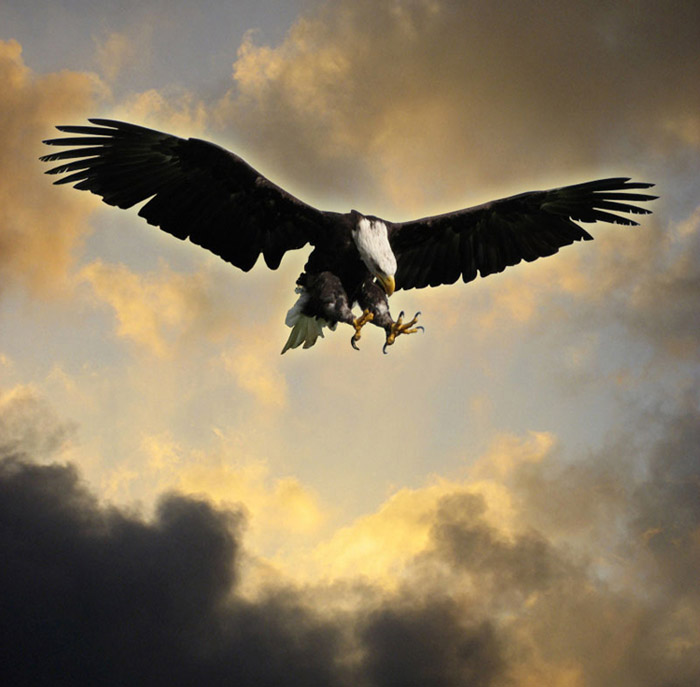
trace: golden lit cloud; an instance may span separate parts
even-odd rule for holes
[[[0,162],[0,277],[3,289],[17,282],[44,296],[56,296],[68,287],[66,276],[73,262],[75,250],[89,230],[87,219],[96,203],[81,195],[52,187],[51,180],[41,174],[47,168],[36,159],[46,151],[40,141],[55,134],[54,125],[71,120],[94,108],[107,91],[96,75],[66,70],[37,76],[24,64],[21,45],[16,40],[0,41],[0,83],[4,84],[0,104],[0,148],[3,152]]]
[[[139,123],[186,137],[204,137],[210,114],[206,104],[200,100],[192,93],[183,89],[166,94],[156,89],[149,90],[128,96],[115,110],[114,114],[115,118]]]
[[[470,475],[474,478],[494,478],[499,481],[509,476],[515,468],[525,463],[539,463],[549,456],[556,444],[556,438],[549,432],[530,431],[525,437],[510,435],[503,435],[495,438],[488,451],[471,466]]]
[[[521,526],[511,493],[504,479],[520,465],[540,462],[551,453],[556,440],[551,434],[543,432],[530,432],[526,437],[507,435],[496,437],[488,451],[470,467],[468,479],[458,481],[434,478],[432,483],[417,489],[402,489],[391,495],[376,512],[362,517],[334,533],[329,540],[320,544],[312,553],[311,569],[331,580],[359,575],[389,588],[393,588],[402,581],[407,565],[429,546],[437,510],[445,498],[461,495],[482,499],[485,506],[484,520],[507,536],[512,536]]]
[[[287,401],[287,387],[285,378],[272,361],[276,361],[279,347],[276,340],[269,337],[256,336],[246,332],[241,335],[242,342],[233,349],[222,354],[225,369],[233,375],[239,387],[252,394],[258,402],[267,407],[276,408],[283,408]]]
[[[142,346],[159,357],[171,355],[176,343],[183,343],[193,334],[207,338],[221,338],[232,321],[232,314],[227,308],[223,299],[215,297],[215,288],[209,275],[204,272],[194,274],[176,273],[163,262],[157,273],[138,274],[123,265],[113,265],[97,260],[82,268],[78,279],[89,284],[97,298],[112,306],[117,320],[117,335]]]
[[[262,550],[269,550],[271,546],[285,548],[285,537],[303,537],[314,534],[325,521],[326,515],[317,495],[292,476],[273,478],[266,462],[257,458],[240,458],[240,447],[219,432],[220,446],[207,451],[185,449],[168,435],[146,435],[141,446],[146,455],[149,477],[154,480],[157,491],[174,489],[185,494],[203,495],[219,504],[243,506],[249,517],[252,542]]]

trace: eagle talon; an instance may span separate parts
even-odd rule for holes
[[[361,337],[361,330],[363,326],[374,319],[374,313],[373,313],[367,309],[365,309],[360,317],[353,320],[352,324],[355,330],[355,334],[351,337],[351,344],[354,349],[359,351],[360,350],[356,343]]]
[[[419,310],[410,321],[405,323],[403,322],[404,312],[401,311],[396,321],[392,323],[387,331],[387,335],[385,343],[383,347],[383,353],[387,354],[387,347],[393,345],[397,336],[404,334],[411,334],[419,331],[424,332],[425,330],[423,326],[416,326],[417,320],[421,313]]]

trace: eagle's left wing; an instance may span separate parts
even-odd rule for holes
[[[530,261],[556,253],[559,248],[579,240],[591,240],[592,236],[576,223],[602,221],[626,225],[638,225],[635,221],[615,213],[650,214],[648,210],[629,203],[652,200],[657,196],[628,192],[633,189],[646,189],[654,184],[633,182],[626,178],[610,178],[543,191],[528,192],[450,213],[391,225],[389,239],[397,260],[398,267],[395,277],[396,289],[407,289],[455,283],[460,277],[465,282],[499,272],[523,260]]]

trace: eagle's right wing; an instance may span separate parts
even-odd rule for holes
[[[267,266],[276,270],[285,251],[303,247],[308,242],[314,242],[324,224],[324,213],[302,202],[265,178],[241,158],[212,143],[197,139],[186,139],[128,123],[104,119],[90,119],[92,126],[57,126],[60,131],[79,136],[50,139],[43,142],[52,146],[69,146],[70,149],[45,155],[40,159],[47,162],[60,160],[61,164],[49,170],[49,174],[71,173],[55,182],[59,184],[74,183],[75,188],[90,191],[102,197],[105,203],[126,209],[148,199],[138,214],[152,224],[181,239],[188,238],[245,271],[251,269],[262,251]]]

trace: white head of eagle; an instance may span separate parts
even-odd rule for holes
[[[357,221],[352,230],[352,237],[361,258],[368,269],[382,285],[388,296],[393,293],[395,286],[394,278],[397,268],[397,261],[389,243],[387,225],[378,218],[365,216],[356,211],[352,211],[351,215]]]
[[[631,226],[638,224],[627,215],[644,215],[651,212],[635,203],[653,200],[657,196],[636,192],[654,185],[617,176],[552,189],[527,192],[439,215],[400,222],[385,222],[375,216],[320,210],[300,200],[265,177],[240,157],[202,139],[180,137],[125,122],[106,119],[89,119],[90,124],[57,127],[69,136],[45,140],[46,145],[64,147],[41,157],[44,162],[58,162],[46,172],[63,175],[56,182],[100,195],[107,204],[127,209],[143,202],[137,214],[180,240],[189,239],[247,273],[261,256],[269,269],[277,269],[285,253],[311,244],[313,249],[297,282],[298,299],[285,318],[292,331],[283,349],[312,346],[326,328],[343,323],[355,330],[350,342],[355,349],[363,326],[369,322],[386,332],[384,351],[400,336],[422,330],[416,323],[419,312],[408,322],[391,317],[388,300],[395,289],[422,289],[485,277],[520,263],[555,254],[562,246],[593,238],[579,223],[606,222]],[[358,318],[352,311],[357,304],[363,311]]]

